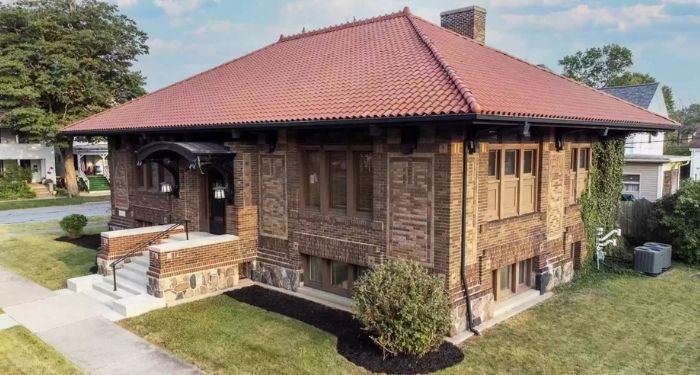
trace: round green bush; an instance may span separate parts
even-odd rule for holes
[[[375,343],[387,353],[394,355],[406,354],[420,357],[439,347],[449,330],[450,322],[450,305],[448,295],[442,278],[428,274],[425,268],[413,261],[392,261],[376,267],[371,271],[364,274],[355,284],[353,297],[355,301],[355,316],[368,332]]]
[[[72,238],[77,238],[81,236],[83,228],[86,226],[88,219],[84,215],[78,214],[70,214],[72,215],[65,216],[59,223],[62,229]]]

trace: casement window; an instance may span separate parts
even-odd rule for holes
[[[500,219],[530,213],[536,211],[537,189],[537,178],[538,158],[537,145],[490,145],[491,150],[488,152],[487,173],[487,218],[492,219]]]
[[[591,158],[591,152],[589,147],[572,147],[570,153],[570,189],[569,196],[570,204],[575,204],[587,187]]]
[[[165,174],[165,169],[157,163],[153,162],[145,163],[136,170],[136,183],[138,188],[149,191],[160,192],[160,183],[171,180],[170,176]]]
[[[493,271],[493,290],[496,301],[501,301],[515,294],[531,289],[531,277],[533,264],[532,259],[526,259],[503,266],[498,269]]]
[[[640,175],[636,174],[625,174],[622,176],[623,188],[623,193],[630,194],[634,196],[635,198],[639,198],[640,190]]]
[[[365,267],[334,260],[331,260],[309,255],[305,256],[304,269],[304,281],[306,286],[324,290],[346,296],[350,296],[354,282],[369,269]]]
[[[373,211],[373,155],[369,144],[356,144],[369,142],[365,138],[349,135],[341,137],[334,134],[322,135],[312,134],[302,141],[302,150],[303,203],[305,207],[319,210],[324,213],[330,212],[343,213],[350,215],[367,215]],[[330,144],[321,144],[326,139]],[[349,144],[337,144],[341,142],[349,142]]]

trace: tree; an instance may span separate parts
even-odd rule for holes
[[[618,76],[612,77],[608,82],[606,86],[618,86],[635,85],[639,85],[658,82],[653,77],[648,74],[632,72],[626,72]]]
[[[67,124],[144,94],[144,79],[140,72],[130,70],[137,56],[148,53],[147,35],[138,29],[134,21],[119,13],[116,6],[94,0],[20,0],[0,7],[0,123],[10,126],[28,140],[43,142],[58,147],[63,155],[66,172],[66,181],[70,195],[77,195],[78,191],[73,161],[72,138],[61,136],[59,132]]]
[[[559,61],[559,65],[563,67],[563,75],[586,84],[593,87],[599,88],[608,86],[613,79],[619,77],[628,72],[629,68],[633,65],[633,58],[631,50],[617,44],[609,44],[600,48],[598,47],[590,48],[584,51],[577,51],[575,54],[566,56]]]
[[[673,113],[676,111],[674,98],[673,97],[673,93],[671,87],[665,85],[663,86],[662,87],[662,91],[665,103],[668,111],[671,116],[673,116]]]

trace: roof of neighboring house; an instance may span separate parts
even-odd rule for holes
[[[484,45],[415,16],[407,8],[401,12],[289,36],[254,52],[73,124],[64,132],[79,134],[203,127],[260,125],[367,119],[386,119],[473,114],[589,122],[633,128],[641,126],[670,130],[678,125],[673,121]]]
[[[633,154],[625,155],[625,161],[628,162],[651,163],[658,163],[681,162],[685,162],[690,160],[690,156],[668,155],[655,155]]]
[[[650,105],[660,83],[650,83],[648,84],[606,87],[601,89],[602,91],[643,108],[649,108]]]
[[[689,148],[695,148],[700,149],[700,131],[698,131],[693,134],[693,137],[690,142]]]

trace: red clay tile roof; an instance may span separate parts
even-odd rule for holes
[[[477,113],[495,115],[599,122],[627,126],[652,125],[658,128],[676,128],[675,122],[601,92],[577,83],[430,23],[406,11],[281,38],[278,42],[172,85],[73,124],[63,131],[76,134],[171,128],[204,127],[349,119],[364,119]]]

